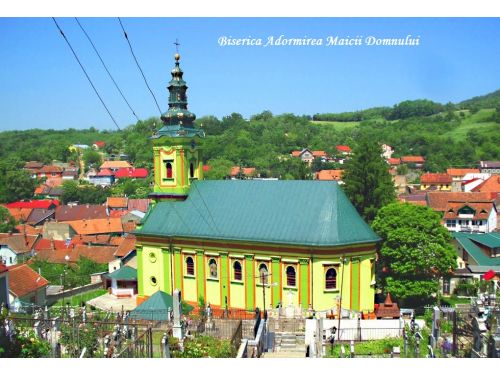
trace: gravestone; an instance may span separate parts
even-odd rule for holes
[[[161,343],[162,347],[163,357],[166,358],[171,358],[170,350],[169,348],[168,337],[167,333],[164,333]]]
[[[436,343],[438,339],[440,334],[441,314],[439,307],[435,306],[434,305],[433,312],[432,328],[431,345],[434,350],[436,347]]]
[[[181,322],[181,316],[182,312],[181,305],[181,294],[180,290],[176,289],[173,294],[173,336],[182,341],[185,335],[184,332],[184,328]]]

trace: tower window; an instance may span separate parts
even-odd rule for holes
[[[336,289],[336,279],[337,273],[335,269],[336,268],[329,268],[326,273],[325,280],[325,289]]]
[[[294,267],[293,266],[289,266],[286,268],[287,286],[290,286],[295,287],[296,285],[296,272]]]
[[[242,267],[240,262],[239,261],[235,261],[233,264],[233,274],[234,280],[242,281]]]
[[[172,178],[173,174],[172,162],[171,164],[171,162],[167,162],[166,165],[166,174],[167,178]]]
[[[260,280],[261,284],[267,284],[268,282],[268,269],[266,265],[262,263],[261,265],[260,263],[259,270]]]
[[[192,163],[190,163],[190,177],[193,178],[194,178],[194,164]]]
[[[194,262],[192,257],[187,257],[185,261],[186,263],[186,274],[192,276],[194,276]]]
[[[211,278],[217,278],[218,273],[217,270],[217,263],[215,259],[210,259],[208,264],[209,266],[209,273]]]

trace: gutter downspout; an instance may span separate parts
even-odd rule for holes
[[[171,285],[171,289],[170,294],[173,295],[174,288],[174,284],[173,269],[174,265],[173,250],[172,237],[169,237],[169,244],[170,262],[170,269]]]

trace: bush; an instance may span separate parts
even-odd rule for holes
[[[236,356],[236,353],[229,340],[222,340],[209,336],[199,336],[194,338],[184,340],[184,350],[182,353],[177,346],[172,348],[172,357],[177,358],[232,358]],[[169,344],[175,343],[169,340]]]

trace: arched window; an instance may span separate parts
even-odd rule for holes
[[[173,171],[172,164],[171,162],[167,162],[166,165],[166,174],[167,178],[173,178]]]
[[[296,272],[294,267],[293,266],[289,266],[286,268],[287,286],[290,286],[295,287],[296,285]]]
[[[194,164],[192,163],[190,163],[190,177],[193,178],[194,178]]]
[[[337,273],[335,269],[336,268],[329,268],[326,273],[325,280],[325,289],[336,289],[336,279]]]
[[[208,264],[209,266],[209,273],[211,278],[217,278],[217,273],[218,275],[217,268],[217,264],[216,260],[212,258],[213,259],[210,259]]]
[[[260,264],[259,267],[259,272],[260,280],[261,284],[268,284],[268,269],[266,265],[267,264]]]
[[[192,257],[187,257],[185,261],[186,263],[186,274],[189,275],[194,276],[194,262]]]
[[[242,280],[242,267],[240,262],[239,261],[235,261],[233,264],[233,275],[234,280]]]

